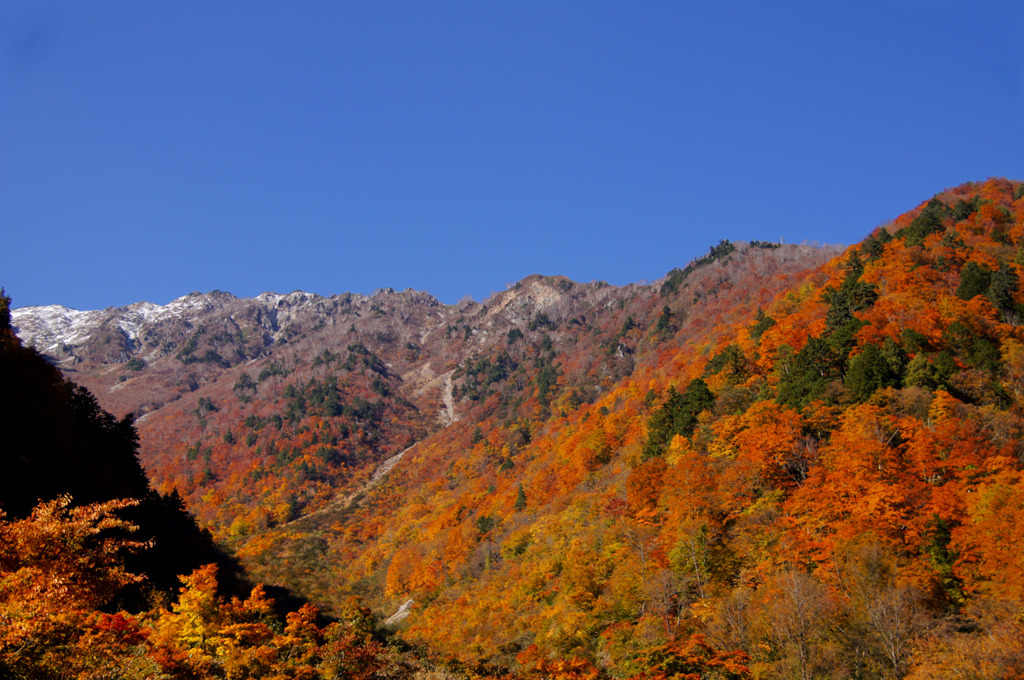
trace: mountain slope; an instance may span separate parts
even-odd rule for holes
[[[213,678],[412,677],[431,669],[413,656],[388,649],[375,636],[368,609],[348,608],[343,619],[321,627],[316,610],[307,604],[280,617],[262,585],[252,588],[245,599],[224,596],[241,585],[229,562],[197,528],[177,497],[153,494],[137,460],[135,433],[129,417],[119,421],[100,409],[88,391],[62,378],[36,351],[23,347],[10,328],[9,298],[0,290],[0,423],[5,445],[0,451],[0,674],[5,678]]]
[[[1018,540],[1020,534],[1021,422],[1018,380],[1021,343],[1019,269],[1024,210],[1021,184],[993,181],[952,190],[906,215],[765,304],[764,314],[716,326],[718,337],[706,343],[685,338],[594,401],[526,424],[491,416],[424,449],[366,501],[362,515],[326,530],[331,579],[379,593],[392,607],[410,597],[421,603],[405,621],[405,636],[469,657],[518,664],[550,654],[583,656],[623,672],[641,669],[647,651],[694,633],[706,635],[722,648],[746,650],[760,673],[803,676],[831,669],[873,677],[936,677],[937,668],[979,664],[989,646],[971,630],[999,630],[1003,644],[1015,634],[1013,614],[1003,619],[993,613],[1020,610],[1022,575]],[[942,662],[914,662],[914,648],[931,650]],[[960,635],[925,634],[940,625],[959,625]],[[1019,663],[1021,648],[1010,644],[1006,663]]]
[[[550,391],[562,390],[574,400],[591,400],[615,380],[631,371],[637,359],[631,346],[669,301],[675,310],[659,338],[667,341],[681,324],[694,334],[710,329],[704,310],[721,310],[714,297],[723,286],[740,286],[744,296],[767,301],[773,277],[822,260],[823,251],[804,247],[763,248],[731,245],[683,284],[677,271],[671,285],[685,289],[676,299],[663,298],[653,286],[612,287],[601,283],[577,284],[559,277],[530,277],[484,303],[466,302],[446,307],[424,293],[382,291],[370,297],[346,295],[327,298],[300,293],[241,300],[227,294],[189,295],[162,308],[142,303],[125,308],[72,314],[51,307],[14,310],[14,324],[27,342],[48,350],[66,373],[95,392],[106,409],[139,415],[141,458],[162,491],[179,490],[199,517],[221,536],[251,532],[313,512],[358,490],[380,462],[460,417],[500,384],[506,393],[519,388],[502,374],[516,369],[518,385],[536,360],[532,346],[547,333],[557,354],[564,342],[582,342],[606,361],[566,368],[571,384],[555,386],[553,364],[541,371]],[[743,268],[757,269],[758,279],[744,273]],[[228,496],[208,497],[211,488]]]
[[[1024,189],[1020,183],[994,180],[944,191],[842,253],[725,242],[655,286],[580,284],[556,277],[531,277],[484,302],[424,308],[391,291],[358,301],[344,323],[332,315],[264,348],[270,356],[187,363],[206,345],[224,359],[229,344],[204,331],[189,352],[165,356],[144,368],[192,375],[195,391],[153,410],[141,423],[146,468],[163,484],[181,490],[192,508],[259,575],[335,607],[356,593],[381,614],[407,613],[394,624],[405,639],[470,663],[523,670],[547,668],[559,658],[621,676],[656,669],[686,673],[686,658],[721,668],[746,657],[752,677],[1012,677],[1024,668],[1020,631],[1024,577],[1020,541],[1024,503],[1021,376],[1024,372],[1024,297],[1019,282],[1024,254]],[[96,361],[92,380],[109,380],[124,367]],[[371,484],[376,468],[402,451],[400,462]],[[131,394],[138,375],[108,394]]]
[[[140,608],[152,597],[169,595],[178,587],[178,576],[210,562],[220,564],[223,585],[229,590],[240,588],[238,565],[215,546],[210,535],[200,530],[176,494],[162,495],[153,491],[138,458],[138,438],[130,416],[118,419],[102,409],[89,391],[65,379],[34,350],[23,347],[12,331],[7,298],[0,292],[0,428],[5,443],[0,452],[0,510],[9,519],[25,519],[40,502],[57,502],[62,507],[115,502],[130,498],[136,503],[120,515],[139,526],[139,540],[152,542],[148,550],[124,558],[129,571],[146,574],[146,584],[117,592],[121,606]]]
[[[687,314],[675,315],[681,296],[671,289],[630,300],[601,326],[568,314],[536,328],[457,372],[457,393],[464,395],[462,419],[419,445],[355,506],[275,529],[240,550],[252,566],[326,600],[358,591],[388,614],[411,598],[416,602],[400,626],[405,637],[470,660],[524,668],[550,656],[581,657],[625,675],[649,667],[653,654],[696,636],[749,654],[755,674],[804,676],[832,670],[867,677],[936,677],[985,664],[994,643],[1003,648],[988,677],[1010,677],[1023,657],[1016,626],[1024,581],[1018,540],[1022,500],[1020,372],[1021,352],[1019,252],[1024,232],[1021,184],[994,181],[950,190],[902,217],[830,263],[797,279],[768,301],[739,297],[705,272],[704,288],[686,290]],[[661,301],[683,324],[659,338]],[[729,318],[741,299],[747,309]],[[714,304],[728,299],[718,319]]]

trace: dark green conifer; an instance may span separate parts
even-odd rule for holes
[[[517,491],[517,496],[514,505],[514,510],[518,511],[522,511],[526,508],[527,500],[525,492],[523,487],[521,483],[519,483]]]

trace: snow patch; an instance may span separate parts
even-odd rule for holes
[[[16,333],[25,344],[51,356],[66,357],[76,348],[86,343],[97,329],[106,323],[120,329],[133,345],[140,346],[147,328],[174,319],[189,321],[233,303],[247,302],[227,293],[215,292],[206,294],[191,294],[180,297],[163,306],[144,301],[122,307],[82,311],[59,305],[25,307],[12,310],[12,324]],[[296,312],[313,304],[319,304],[324,300],[321,296],[300,291],[295,291],[286,295],[266,292],[248,301],[280,315],[279,322],[282,327],[294,319]]]

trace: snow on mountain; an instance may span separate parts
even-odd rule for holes
[[[68,308],[61,305],[51,305],[12,309],[12,324],[16,332],[25,344],[34,347],[44,354],[53,354],[61,351],[62,346],[72,346],[86,341],[92,330],[107,316],[103,310],[82,311]]]
[[[78,310],[59,305],[35,306],[12,309],[12,324],[17,334],[25,344],[60,361],[74,357],[77,350],[92,340],[101,329],[121,333],[129,346],[140,347],[147,331],[167,322],[179,322],[189,329],[197,319],[226,308],[228,317],[241,310],[255,306],[270,311],[285,305],[293,314],[296,308],[323,298],[297,291],[286,295],[266,293],[251,299],[239,299],[229,293],[216,291],[211,293],[193,293],[178,298],[163,306],[144,301],[121,307],[112,307],[101,310]]]

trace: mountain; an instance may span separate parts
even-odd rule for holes
[[[740,303],[751,312],[797,271],[822,262],[832,251],[804,246],[722,243],[688,271],[677,270],[661,285],[633,285],[619,288],[599,282],[580,284],[561,277],[531,276],[485,301],[443,305],[425,292],[382,290],[372,296],[342,295],[327,298],[301,292],[239,300],[228,293],[191,294],[162,307],[147,303],[84,313],[60,307],[14,309],[13,324],[25,343],[42,351],[70,377],[93,392],[105,409],[138,417],[140,457],[161,491],[178,490],[202,521],[224,539],[233,523],[263,526],[292,520],[358,491],[381,462],[462,417],[511,372],[527,373],[533,345],[546,336],[556,354],[569,342],[591,347],[604,361],[571,371],[574,399],[591,401],[609,384],[631,371],[638,358],[622,330],[656,325],[667,307],[672,322],[658,333],[662,342],[678,331],[695,334],[710,332],[708,312],[721,313]],[[323,418],[325,449],[311,460],[287,460],[296,446],[309,447],[297,435],[311,415]],[[212,503],[203,500],[212,486],[229,495]],[[277,486],[260,491],[252,475],[263,475]],[[641,352],[657,346],[646,341]],[[552,381],[553,364],[545,374]]]
[[[234,562],[215,548],[208,533],[201,532],[175,493],[164,497],[152,491],[136,457],[138,440],[129,415],[119,420],[101,409],[89,391],[61,377],[36,351],[23,346],[11,330],[10,299],[0,290],[0,427],[4,439],[0,465],[0,677],[51,680],[59,678],[215,678],[408,677],[431,670],[412,655],[393,653],[376,637],[369,610],[355,606],[344,611],[344,617],[325,626],[311,605],[275,605],[264,587],[244,583]]]
[[[121,591],[122,605],[138,607],[155,591],[166,594],[176,591],[179,576],[207,563],[220,564],[223,585],[229,590],[241,588],[238,565],[215,546],[209,533],[200,530],[176,493],[162,494],[154,492],[138,459],[138,438],[130,415],[118,419],[102,409],[88,390],[66,379],[36,351],[23,347],[12,332],[5,296],[0,298],[0,376],[0,428],[5,442],[0,458],[0,509],[9,518],[26,518],[38,503],[66,497],[76,506],[132,499],[137,503],[121,515],[138,525],[140,540],[153,542],[148,550],[126,560],[130,568],[147,574],[147,589]]]
[[[82,314],[82,325],[42,333],[44,310],[14,310],[19,333],[94,392],[105,408],[139,414],[140,458],[158,489],[178,491],[201,522],[261,580],[287,586],[335,612],[356,595],[407,642],[458,661],[473,672],[544,677],[651,676],[715,677],[1012,678],[1024,673],[1024,568],[1020,540],[1024,523],[1024,325],[1024,184],[997,179],[945,190],[844,250],[723,242],[653,285],[612,286],[534,275],[482,301],[448,306],[414,291],[322,298],[304,294],[241,300],[219,293],[182,298],[180,317],[134,323],[131,308]]]
[[[1002,179],[943,191],[824,264],[798,273],[762,299],[731,283],[749,278],[720,276],[728,248],[666,278],[659,288],[623,301],[621,310],[597,323],[568,314],[462,369],[457,386],[469,375],[488,392],[464,408],[461,420],[419,444],[357,503],[276,528],[241,551],[248,561],[324,600],[354,590],[388,613],[413,600],[398,626],[405,638],[474,663],[528,669],[555,659],[579,658],[619,676],[648,671],[691,672],[686,663],[711,649],[743,652],[752,677],[1017,677],[1024,669],[1021,622],[1024,611],[1022,416],[1024,185]]]

